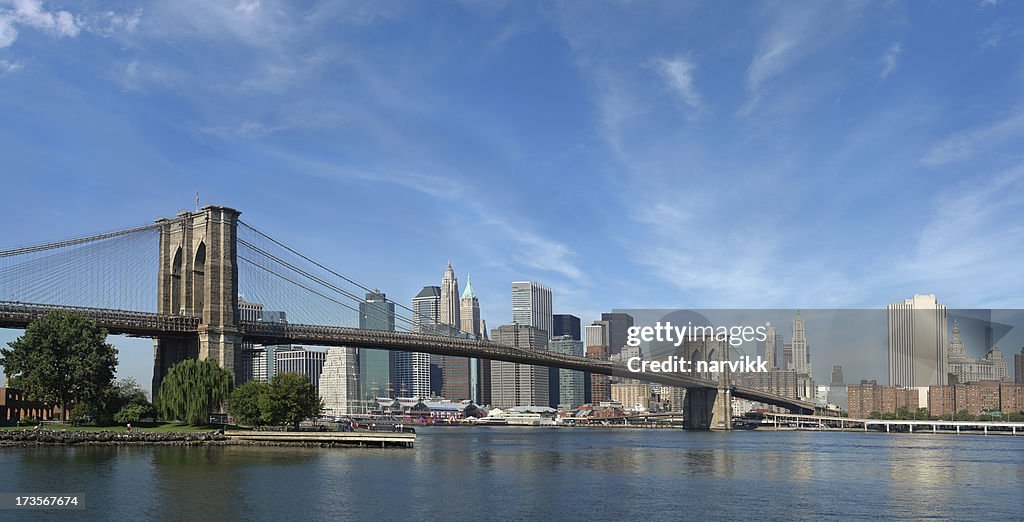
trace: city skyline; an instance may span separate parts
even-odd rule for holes
[[[1019,93],[1020,5],[937,5],[935,18],[913,5],[848,5],[834,13],[819,5],[772,5],[719,13],[709,5],[665,6],[646,12],[581,4],[407,5],[303,8],[269,1],[232,3],[181,2],[130,9],[117,5],[38,2],[0,5],[0,145],[9,197],[0,221],[0,235],[7,246],[142,223],[195,206],[195,199],[233,206],[301,250],[405,303],[446,258],[472,267],[483,317],[497,326],[512,315],[508,281],[540,280],[556,293],[553,311],[592,320],[609,309],[646,307],[878,307],[916,292],[935,293],[951,308],[1024,307],[1019,286],[1024,241],[1010,227],[1024,206],[1024,175],[1014,146],[1024,134],[1024,102]],[[147,383],[149,342],[118,338],[123,372]],[[686,236],[707,240],[701,249],[690,249]],[[815,255],[797,255],[811,238]],[[19,332],[2,331],[0,342],[12,341]],[[816,20],[829,19],[827,35]]]

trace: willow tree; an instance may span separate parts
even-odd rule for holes
[[[209,413],[228,397],[232,387],[232,376],[230,372],[220,367],[212,360],[187,359],[170,368],[162,381],[158,394],[159,411],[162,417],[181,421],[195,425],[208,423]]]

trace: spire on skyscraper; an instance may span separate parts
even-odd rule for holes
[[[466,286],[462,294],[462,299],[469,298],[475,298],[477,297],[474,290],[472,288],[470,277],[467,273]]]

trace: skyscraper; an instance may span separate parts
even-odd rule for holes
[[[564,336],[568,335],[575,340],[582,340],[581,333],[581,323],[580,318],[570,314],[555,314],[553,317],[553,328],[552,337]]]
[[[806,341],[805,323],[798,309],[795,319],[792,324],[792,358],[793,368],[799,374],[810,375],[812,373],[808,348]]]
[[[916,294],[912,298],[889,304],[887,309],[888,325],[888,358],[889,382],[892,387],[924,387],[934,385],[946,385],[948,381],[947,346],[946,340],[947,322],[946,307],[938,302],[933,294],[924,295]]]
[[[841,365],[834,365],[832,370],[831,383],[832,385],[845,384],[844,379],[843,370]]]
[[[368,405],[378,397],[383,396],[390,396],[394,383],[392,371],[393,361],[393,353],[387,350],[359,349],[358,354],[359,382],[359,396],[363,405]],[[365,299],[359,306],[360,313],[359,328],[388,331],[395,331],[395,306],[393,302],[389,301],[384,293],[377,291],[366,293]]]
[[[471,398],[470,382],[471,380],[469,359],[464,357],[448,356],[439,356],[439,362],[441,370],[441,385],[439,391],[440,395],[452,400],[460,401]],[[439,312],[439,322],[448,327],[445,334],[452,335],[461,332],[461,305],[458,281],[450,260],[442,276]],[[438,390],[437,383],[432,383],[432,389]],[[437,360],[438,356],[430,357]]]
[[[441,289],[439,286],[424,286],[422,290],[412,299],[413,319],[413,331],[417,333],[437,333],[437,325],[439,320]]]
[[[275,354],[276,374],[289,373],[297,373],[308,378],[314,389],[319,389],[319,381],[326,357],[325,352],[310,350],[296,346],[288,348],[279,348]]]
[[[440,307],[438,321],[442,324],[452,326],[456,332],[461,330],[460,326],[461,318],[459,296],[459,285],[450,261],[449,261],[443,275],[440,290]]]
[[[480,317],[480,307],[478,298],[472,287],[470,278],[467,274],[466,286],[461,297],[459,306],[460,310],[462,331],[476,338],[482,337],[483,327],[483,322]],[[480,405],[480,380],[481,364],[479,359],[473,358],[468,359],[469,378],[467,398]],[[454,397],[447,397],[453,400]]]
[[[609,351],[610,354],[618,354],[626,344],[628,337],[628,329],[634,325],[634,320],[632,316],[624,313],[602,313],[601,320],[607,323],[607,331]]]
[[[429,354],[414,352],[395,352],[395,396],[425,398],[431,395],[431,359]],[[413,319],[413,331],[419,333],[438,333],[438,323],[440,310],[441,290],[439,286],[423,286],[421,291],[412,299]]]
[[[319,395],[324,403],[324,414],[332,416],[350,415],[359,412],[358,383],[358,369],[356,361],[356,349],[347,347],[328,347],[319,382]]]
[[[513,323],[532,326],[543,331],[545,336],[544,343],[550,338],[553,331],[552,298],[551,289],[535,282],[512,282]]]
[[[508,408],[518,406],[547,406],[549,402],[548,368],[539,366],[499,361],[491,361],[491,404],[499,408]],[[547,332],[528,325],[512,324],[500,326],[491,331],[491,338],[496,342],[523,349],[538,350],[545,350],[547,346]]]
[[[558,384],[556,397],[548,401],[553,403],[559,408],[575,408],[585,403],[584,384],[584,377],[583,372],[564,369],[555,369],[558,373]],[[548,342],[548,348],[551,352],[582,357],[584,353],[583,342],[569,335],[555,336]],[[555,391],[554,385],[550,390]]]
[[[765,355],[766,365],[769,369],[769,370],[777,368],[777,356],[776,333],[776,328],[772,325],[769,324],[766,329],[765,350]]]
[[[608,360],[610,356],[607,343],[607,323],[602,321],[595,321],[594,324],[585,327],[585,357],[600,360]],[[595,374],[590,374],[590,402],[597,403],[610,400],[611,396],[610,380],[607,375]]]

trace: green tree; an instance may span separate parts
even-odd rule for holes
[[[229,399],[229,412],[235,421],[245,425],[258,426],[271,423],[271,419],[260,405],[267,403],[271,387],[269,383],[261,381],[250,381],[233,389]]]
[[[77,416],[88,415],[99,425],[109,425],[115,422],[122,423],[115,418],[117,413],[129,405],[143,406],[146,413],[142,417],[154,415],[153,408],[147,398],[146,393],[132,377],[114,381],[112,385],[105,389],[99,401],[88,408],[74,411]]]
[[[959,421],[974,421],[975,417],[966,410],[959,410],[952,418],[952,420]]]
[[[153,407],[147,403],[145,404],[130,403],[121,408],[113,417],[114,421],[121,424],[130,423],[138,423],[141,419],[152,416],[153,412]]]
[[[319,416],[323,409],[323,404],[316,390],[309,381],[308,377],[295,373],[284,373],[274,376],[270,386],[269,393],[265,394],[260,402],[260,407],[272,424],[290,424],[292,428],[297,430],[301,421],[307,418]]]
[[[210,412],[227,398],[231,390],[232,376],[229,371],[219,367],[215,361],[209,360],[186,359],[170,368],[161,384],[157,401],[160,415],[167,419],[175,419],[195,425],[208,423]]]
[[[111,384],[117,364],[117,350],[106,342],[107,331],[86,318],[67,312],[54,311],[29,325],[22,336],[8,344],[9,348],[0,348],[0,363],[7,374],[17,376],[17,381],[28,397],[61,406],[63,418],[67,420],[71,405],[82,405],[86,410],[102,406],[104,392]]]

